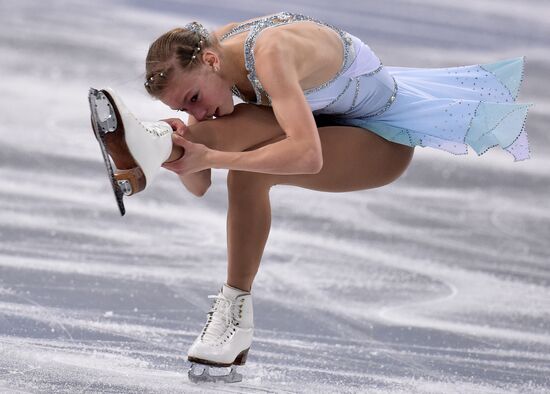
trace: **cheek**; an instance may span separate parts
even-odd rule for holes
[[[225,89],[219,88],[214,91],[210,92],[209,96],[208,97],[208,103],[219,107],[220,106],[224,105],[225,106],[227,105],[227,101],[232,98],[231,97],[232,95],[230,90],[229,89]]]
[[[229,100],[227,99],[232,99],[232,93],[230,87],[229,89],[226,83],[220,80],[216,87],[216,98],[219,103],[224,103],[224,104]]]
[[[210,106],[223,107],[227,110],[231,104],[231,108],[233,101],[231,89],[221,80],[213,81],[210,89],[205,90],[204,101],[205,105]]]
[[[210,92],[205,92],[207,91],[203,92],[202,96],[198,104],[199,107],[205,107],[207,108],[211,106],[215,99],[215,96]]]
[[[224,91],[221,87],[217,86],[214,86],[210,89],[208,89],[206,98],[210,104],[219,103],[224,97],[225,96]]]

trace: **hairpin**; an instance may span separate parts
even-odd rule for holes
[[[144,86],[147,87],[149,87],[152,82],[154,81],[155,77],[155,75],[153,74],[144,82]],[[162,71],[163,72],[158,73],[158,77],[163,78],[165,78],[166,74]]]

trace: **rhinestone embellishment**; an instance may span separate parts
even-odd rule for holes
[[[237,25],[221,37],[222,41],[234,35],[242,33],[248,30],[249,32],[244,44],[245,67],[248,72],[247,76],[254,90],[256,96],[256,100],[248,100],[239,90],[236,85],[231,88],[233,94],[243,101],[259,105],[263,104],[262,96],[266,98],[271,105],[271,99],[263,87],[257,75],[255,66],[254,47],[259,34],[265,29],[302,21],[310,21],[334,30],[341,38],[343,45],[343,58],[342,65],[336,75],[328,81],[316,87],[304,90],[304,94],[306,97],[330,86],[348,69],[355,60],[356,56],[352,37],[344,31],[332,25],[308,16],[286,12],[276,14]],[[321,113],[338,102],[348,91],[355,78],[355,87],[351,107],[346,111],[337,111],[346,114],[356,109],[361,86],[359,77],[355,77],[348,80],[342,90],[328,105],[314,112]],[[397,84],[394,78],[394,88],[393,93],[386,104],[375,113],[363,117],[368,118],[384,113],[395,100],[397,93]],[[375,75],[383,69],[381,61],[377,68],[360,76],[365,77]]]
[[[384,106],[373,114],[370,114],[366,116],[360,117],[364,119],[369,118],[380,115],[388,110],[396,99],[398,90],[398,86],[396,81],[394,77],[392,75],[392,77],[394,84],[393,92],[392,94]]]
[[[303,91],[305,95],[311,94],[327,87],[335,81],[350,66],[354,59],[351,55],[353,51],[353,42],[351,38],[347,33],[336,27],[308,16],[286,12],[277,14],[238,25],[222,36],[220,40],[222,41],[234,35],[250,30],[249,34],[244,44],[245,62],[245,66],[248,72],[248,76],[256,95],[256,99],[255,104],[262,104],[262,94],[271,102],[269,95],[266,93],[257,76],[255,67],[254,46],[259,33],[265,29],[295,22],[308,21],[322,25],[332,29],[338,33],[342,40],[344,48],[344,57],[342,66],[338,73],[329,81],[317,87]],[[232,92],[243,101],[247,102],[243,94],[239,92],[237,87],[233,85]]]

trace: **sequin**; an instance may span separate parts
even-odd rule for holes
[[[352,104],[352,105],[349,111],[351,112],[352,111],[356,108],[357,104],[357,100],[360,89],[360,78],[355,78],[356,83],[356,87],[354,97]]]
[[[394,77],[391,78],[393,78],[394,86],[392,95],[390,97],[387,102],[383,107],[373,114],[370,114],[366,116],[360,118],[365,119],[380,115],[389,109],[397,97],[398,87],[397,83]]]
[[[240,24],[232,29],[227,33],[223,35],[220,39],[220,41],[222,41],[232,36],[243,32],[247,30],[260,20],[259,18],[258,20],[256,20]]]
[[[303,20],[313,21],[332,28],[340,34],[344,47],[344,57],[341,69],[334,78],[318,87],[306,90],[304,93],[314,115],[331,114],[330,118],[337,124],[365,128],[391,141],[411,146],[426,146],[435,147],[454,154],[466,154],[470,145],[478,154],[482,154],[493,145],[493,137],[505,136],[505,143],[499,145],[513,155],[516,160],[522,160],[529,157],[529,146],[525,128],[526,106],[513,103],[523,79],[523,64],[519,65],[520,58],[483,65],[460,66],[441,69],[419,69],[399,67],[384,67],[381,62],[373,71],[358,76],[355,67],[351,67],[356,57],[355,49],[364,48],[359,40],[336,28],[308,17],[287,13],[282,13],[237,26],[221,39],[250,30],[245,41],[245,65],[256,96],[256,103],[261,105],[262,97],[269,99],[256,75],[253,50],[256,39],[263,29]],[[235,86],[232,92],[247,101]],[[363,61],[365,53],[361,51],[361,59],[357,59]],[[327,86],[331,88],[316,94]]]
[[[248,78],[252,85],[256,96],[255,104],[262,104],[262,94],[271,102],[271,99],[261,84],[257,76],[255,67],[254,46],[258,35],[265,29],[296,22],[309,21],[325,26],[332,29],[338,33],[342,40],[344,49],[343,60],[342,65],[338,73],[330,80],[314,88],[308,89],[304,91],[304,96],[321,90],[327,87],[335,81],[351,64],[355,58],[352,39],[347,33],[332,25],[304,15],[283,12],[274,15],[252,21],[236,26],[223,36],[220,40],[222,41],[233,35],[249,30],[250,31],[244,45],[245,59],[245,66],[248,72]],[[244,101],[248,101],[235,85],[231,91]],[[377,69],[368,74],[371,75],[381,70],[382,64]]]
[[[319,111],[325,110],[326,109],[338,102],[342,96],[343,96],[350,86],[353,80],[352,78],[349,78],[347,83],[344,89],[340,92],[338,96],[331,101],[330,103],[320,110]]]
[[[508,87],[509,86],[507,86],[503,84],[504,87],[507,91],[512,99],[515,101],[517,97],[517,95],[514,96]],[[496,77],[491,71],[487,70],[482,66],[480,66],[480,68],[494,76],[496,79]],[[523,79],[523,68],[522,70],[522,81]]]

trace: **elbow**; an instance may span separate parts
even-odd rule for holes
[[[209,183],[199,190],[198,193],[194,194],[198,197],[200,197],[204,196],[211,185],[211,182],[207,182]]]
[[[321,171],[323,166],[323,162],[322,158],[320,159],[315,161],[311,167],[310,168],[310,174],[317,174]]]
[[[193,192],[192,193],[193,195],[199,198],[204,196],[204,194],[206,194],[207,189],[202,190]]]
[[[211,185],[211,181],[209,180],[208,182],[204,184],[199,188],[188,189],[193,195],[197,197],[201,197],[204,196]]]
[[[309,153],[305,166],[305,173],[308,174],[317,174],[322,170],[323,164],[323,159],[322,152],[314,152],[310,154]]]
[[[206,192],[211,185],[211,170],[209,169],[198,172],[186,175],[179,175],[180,180],[186,189],[193,195],[198,197],[202,197]]]

